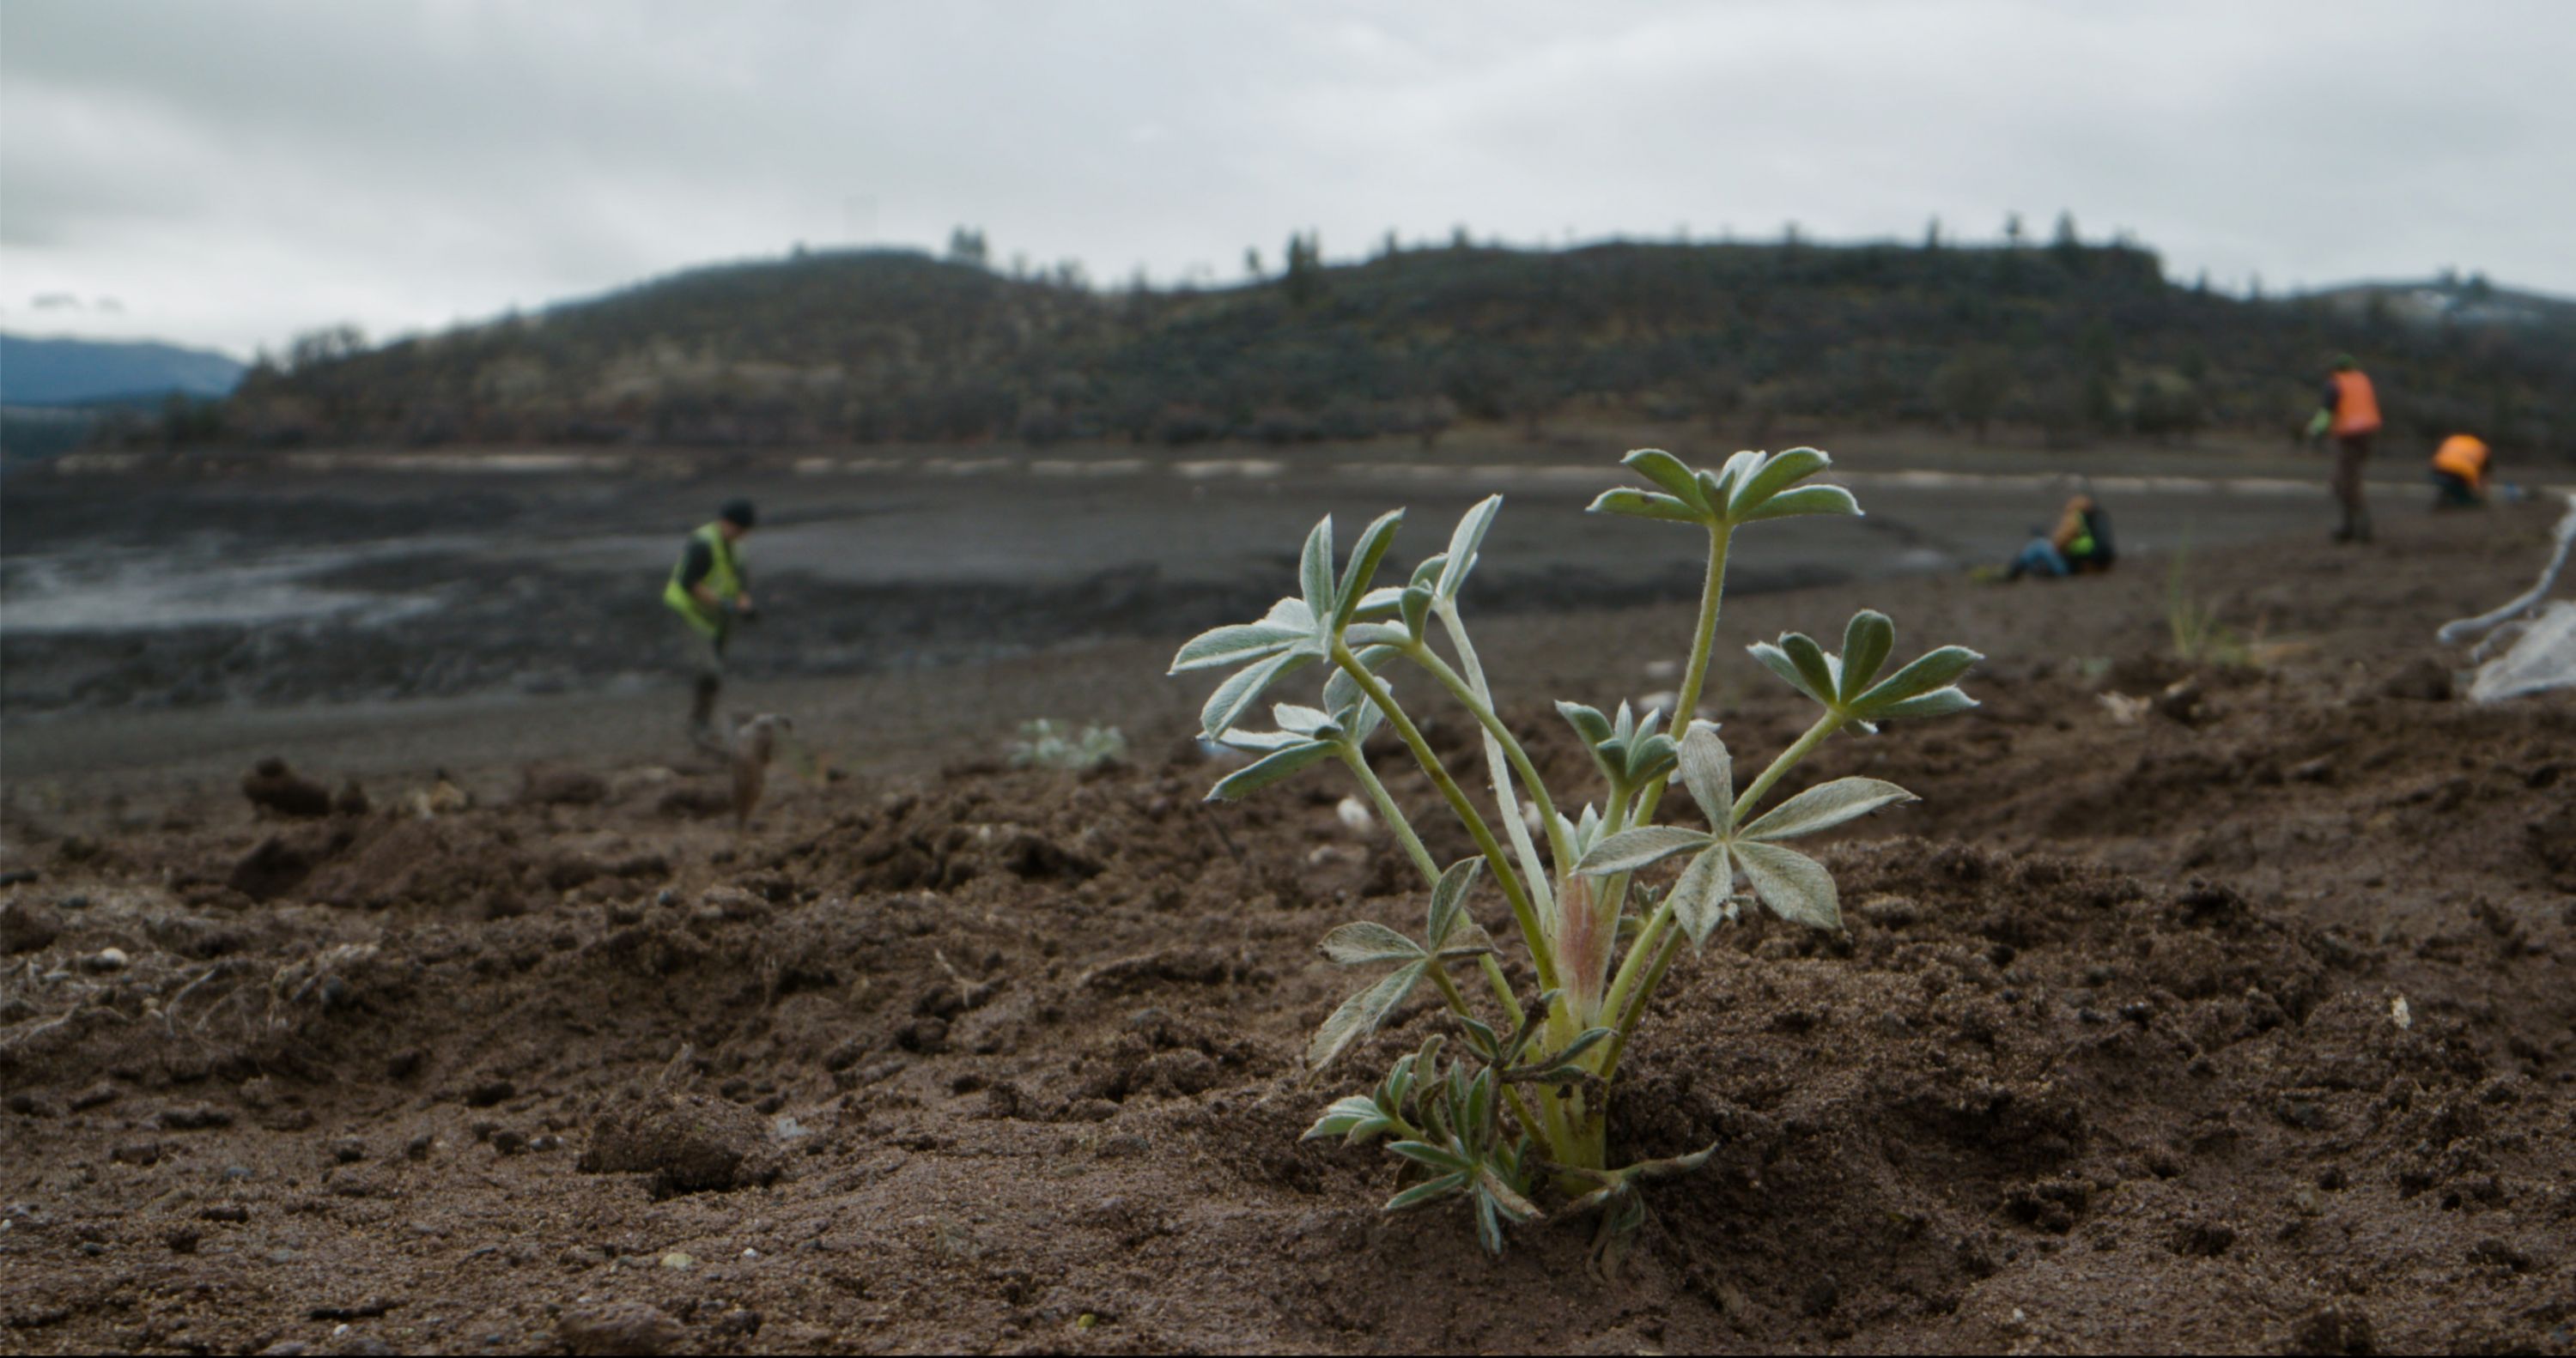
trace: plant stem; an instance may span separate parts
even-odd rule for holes
[[[1439,867],[1385,787],[1357,747],[1345,746],[1340,756],[1356,777],[1428,883],[1436,888],[1440,875]],[[1480,959],[1483,971],[1503,1011],[1507,1013],[1517,1012],[1517,1000],[1507,979],[1489,952]]]
[[[1830,708],[1815,724],[1771,763],[1756,780],[1739,795],[1731,811],[1735,823],[1742,824],[1748,813],[1783,775],[1833,735],[1848,719]]]
[[[1381,781],[1376,776],[1356,746],[1344,745],[1340,756],[1356,777],[1409,856],[1429,883],[1436,886],[1440,876],[1439,867]]]
[[[1470,834],[1496,874],[1529,949],[1542,989],[1557,989],[1560,985],[1554,953],[1516,868],[1474,806],[1434,754],[1416,726],[1396,703],[1378,678],[1338,638],[1333,642],[1332,657],[1382,712]]]
[[[1548,865],[1540,860],[1522,817],[1522,807],[1515,796],[1507,758],[1495,737],[1489,731],[1484,737],[1487,770],[1507,836],[1520,861],[1543,923],[1552,930],[1557,926],[1556,903]],[[1435,604],[1434,611],[1457,651],[1460,673],[1487,707],[1493,706],[1491,691],[1478,656],[1453,599]],[[1552,817],[1542,818],[1553,848],[1561,857],[1566,845],[1560,842]],[[1543,798],[1545,791],[1542,786],[1536,790]]]
[[[1722,601],[1725,573],[1731,542],[1732,525],[1711,526],[1709,555],[1692,647],[1682,689],[1678,691],[1675,715],[1665,728],[1677,741],[1685,737],[1706,682]],[[1669,910],[1660,906],[1631,947],[1604,999],[1609,1011],[1614,1014],[1664,927],[1669,927]],[[1653,779],[1638,794],[1635,809],[1626,824],[1640,826],[1650,824],[1667,782]],[[1615,909],[1624,906],[1631,875],[1623,873],[1611,880],[1606,896]]]
[[[1606,1082],[1613,1078],[1632,1034],[1641,1020],[1648,1001],[1659,986],[1679,948],[1684,936],[1678,931],[1667,930],[1641,985],[1637,987],[1625,1011],[1621,1012],[1602,1064],[1601,1077]]]
[[[1563,839],[1554,803],[1522,745],[1494,711],[1490,703],[1467,680],[1438,657],[1427,645],[1417,642],[1405,647],[1405,654],[1432,675],[1457,698],[1498,741],[1540,813],[1549,844],[1561,872],[1571,866],[1571,846]]]

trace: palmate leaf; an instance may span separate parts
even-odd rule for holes
[[[1400,967],[1379,981],[1352,995],[1328,1017],[1311,1040],[1306,1061],[1310,1069],[1322,1069],[1360,1038],[1374,1031],[1420,982],[1431,961],[1424,958]]]
[[[1814,448],[1795,448],[1776,454],[1739,450],[1716,470],[1694,470],[1663,450],[1644,449],[1629,453],[1624,463],[1658,487],[1653,491],[1622,487],[1601,494],[1589,508],[1593,512],[1720,526],[1816,514],[1859,515],[1860,509],[1848,490],[1832,485],[1796,485],[1830,466],[1830,456]]]
[[[1886,660],[1893,644],[1893,625],[1886,616],[1873,610],[1861,610],[1855,614],[1847,626],[1841,658],[1839,696],[1847,703],[1857,699],[1876,677]]]
[[[1731,757],[1713,724],[1693,721],[1678,751],[1678,763],[1685,789],[1720,836],[1732,832],[1734,793]]]

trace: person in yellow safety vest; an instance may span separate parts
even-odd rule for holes
[[[2342,523],[2333,536],[2335,542],[2370,542],[2373,533],[2364,497],[2364,473],[2374,437],[2383,423],[2372,384],[2350,355],[2339,356],[2324,390],[2320,408],[2307,427],[2311,441],[2330,435],[2336,440],[2333,489],[2342,509]]]
[[[2458,432],[2445,439],[2431,459],[2430,477],[2438,489],[2434,508],[2474,507],[2485,503],[2491,454],[2488,445],[2472,435]]]
[[[2014,581],[2026,574],[2049,578],[2110,570],[2116,556],[2107,515],[2088,494],[2077,493],[2069,499],[2054,530],[2029,542],[2006,568],[2003,578]]]
[[[704,747],[722,748],[713,722],[725,672],[725,652],[734,622],[758,617],[735,548],[757,521],[752,502],[738,498],[723,505],[717,518],[693,531],[663,590],[663,601],[679,614],[689,630],[689,653],[694,683],[689,728],[691,739]]]

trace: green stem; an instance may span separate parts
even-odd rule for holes
[[[1563,839],[1554,803],[1522,745],[1490,705],[1465,678],[1440,659],[1427,645],[1417,641],[1405,647],[1405,654],[1432,675],[1457,698],[1500,743],[1511,766],[1518,775],[1540,813],[1549,844],[1561,872],[1571,865],[1570,845]]]
[[[1331,656],[1383,713],[1474,840],[1498,879],[1529,949],[1543,989],[1560,988],[1554,953],[1516,868],[1480,814],[1439,761],[1416,726],[1395,702],[1382,683],[1361,663],[1347,645],[1335,639]]]
[[[1760,800],[1782,776],[1833,735],[1849,719],[1830,708],[1815,724],[1771,763],[1756,780],[1739,795],[1730,812],[1735,823],[1740,825]]]
[[[1619,1019],[1603,1060],[1601,1075],[1605,1083],[1613,1078],[1632,1034],[1641,1020],[1649,999],[1660,984],[1678,951],[1684,935],[1668,929],[1642,984],[1637,989],[1626,1010],[1619,1011]]]
[[[1686,736],[1704,687],[1721,609],[1725,572],[1731,545],[1732,524],[1711,526],[1709,557],[1691,651],[1682,689],[1678,691],[1675,715],[1665,728],[1677,742]],[[1660,907],[1636,939],[1605,996],[1607,1011],[1615,1014],[1662,930],[1658,926],[1669,926],[1669,911]],[[1635,826],[1649,825],[1667,784],[1664,779],[1653,779],[1638,794],[1634,810],[1625,823]],[[1623,908],[1631,875],[1622,873],[1609,882],[1606,899]]]
[[[1352,771],[1409,856],[1429,883],[1436,886],[1440,876],[1439,867],[1381,781],[1376,776],[1356,746],[1344,745],[1340,752],[1341,759]]]

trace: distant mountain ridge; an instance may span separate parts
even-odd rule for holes
[[[1282,444],[1403,434],[1429,439],[1456,423],[1506,424],[1534,432],[1554,418],[1693,420],[1752,444],[1781,429],[1902,424],[2036,427],[2052,439],[2298,428],[2335,353],[2355,352],[2379,384],[2393,439],[2412,442],[2472,428],[2512,452],[2576,461],[2576,311],[2511,301],[2515,324],[2489,324],[2473,307],[2419,320],[2392,302],[2323,294],[2253,301],[2171,283],[2154,253],[2131,244],[1998,247],[1772,244],[1614,242],[1555,251],[1469,245],[1390,250],[1366,262],[1324,265],[1305,241],[1284,272],[1230,288],[1091,288],[1065,276],[1020,277],[908,251],[837,251],[701,268],[590,299],[360,352],[321,351],[284,369],[255,368],[221,412],[219,438],[258,445],[641,444],[737,446],[1111,439],[1170,445],[1231,438]]]
[[[175,391],[198,397],[220,397],[231,393],[248,366],[225,354],[157,342],[39,338],[0,333],[0,405],[56,406],[163,395]]]

